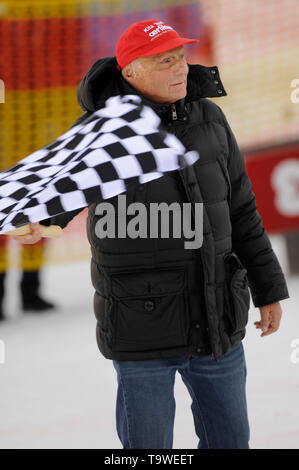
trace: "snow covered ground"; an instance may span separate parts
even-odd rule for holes
[[[104,358],[97,348],[95,334],[95,318],[93,312],[93,288],[90,280],[89,261],[44,267],[42,292],[46,298],[57,303],[57,310],[41,314],[30,313],[23,315],[19,305],[19,294],[17,288],[20,273],[16,270],[11,270],[7,282],[7,294],[5,305],[9,319],[0,325],[0,339],[5,343],[5,362],[0,364],[0,448],[122,448],[115,426],[116,374],[111,361]],[[253,324],[259,317],[259,310],[252,306],[246,336],[243,342],[247,361],[247,391],[248,407],[251,430],[251,448],[299,448],[299,362],[291,362],[292,341],[299,338],[299,276],[288,276],[288,284],[291,298],[281,302],[283,313],[280,331],[268,337],[260,338],[260,330],[256,330]],[[196,448],[197,442],[190,405],[191,399],[178,373],[175,386],[176,410],[173,448]],[[286,274],[288,270],[283,240],[279,237],[272,237],[271,241]]]

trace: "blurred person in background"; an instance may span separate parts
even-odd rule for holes
[[[36,311],[40,312],[55,308],[55,305],[41,297],[39,292],[40,286],[40,272],[44,262],[45,240],[42,238],[41,240],[32,245],[23,245],[22,243],[21,250],[20,263],[19,267],[21,271],[20,287],[21,301],[21,306],[24,311]],[[5,235],[1,235],[0,238],[0,320],[5,320],[6,316],[3,307],[3,303],[5,295],[5,290],[7,275],[9,268],[8,252],[9,246],[9,236]]]
[[[254,323],[264,337],[278,331],[282,312],[279,301],[289,297],[285,277],[263,226],[238,144],[221,108],[208,98],[226,95],[217,66],[188,65],[183,45],[197,41],[180,37],[172,27],[159,20],[146,20],[129,26],[117,42],[116,57],[102,58],[95,62],[80,82],[77,93],[79,104],[87,112],[74,123],[81,123],[96,110],[102,107],[108,98],[115,95],[136,94],[158,114],[168,131],[174,133],[188,150],[197,150],[201,158],[194,165],[182,171],[171,172],[162,178],[142,185],[133,191],[127,191],[127,204],[133,201],[142,203],[203,202],[203,243],[201,249],[184,249],[184,238],[99,238],[94,227],[101,219],[94,203],[88,208],[87,233],[92,252],[91,269],[92,282],[95,289],[94,306],[98,347],[105,358],[113,361],[118,383],[116,414],[117,431],[124,448],[172,449],[175,412],[174,384],[176,371],[180,373],[192,399],[192,410],[199,449],[225,448],[230,449],[249,448],[250,433],[246,399],[246,364],[243,345],[250,301],[250,289],[254,306],[259,308],[261,320]],[[45,225],[60,225],[63,229],[80,210],[41,221]],[[30,235],[15,238],[29,244],[41,239],[40,223],[33,223]],[[118,197],[109,199],[117,214]]]

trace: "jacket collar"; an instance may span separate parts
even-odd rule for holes
[[[77,98],[80,105],[84,110],[93,112],[103,106],[106,100],[112,96],[129,93],[138,94],[136,90],[123,78],[121,73],[116,66],[117,64],[115,57],[107,57],[109,58],[100,59],[95,62],[82,79],[79,84],[77,90]],[[187,94],[185,98],[174,103],[179,113],[184,111],[186,103],[202,98],[225,96],[227,95],[220,78],[219,71],[217,66],[206,66],[198,64],[199,65],[189,65],[189,70],[187,82]],[[142,97],[143,101],[151,106],[157,113],[162,114],[170,110],[172,104],[165,104],[157,103]]]

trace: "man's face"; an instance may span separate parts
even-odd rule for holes
[[[183,46],[161,53],[145,57],[140,57],[124,68],[124,75],[127,81],[142,95],[151,100],[161,103],[172,103],[185,97],[187,92],[187,77],[189,69],[186,60]]]

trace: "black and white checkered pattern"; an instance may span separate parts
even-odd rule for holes
[[[26,157],[10,168],[0,173],[0,234],[26,224],[40,221],[59,214],[86,207],[91,203],[123,193],[130,187],[162,177],[165,172],[173,171],[194,163],[199,157],[198,153],[193,151],[185,153],[185,148],[175,136],[163,130],[160,119],[152,109],[141,104],[141,98],[136,95],[114,96],[107,101],[105,107],[95,112],[82,123],[72,127],[52,143]]]

